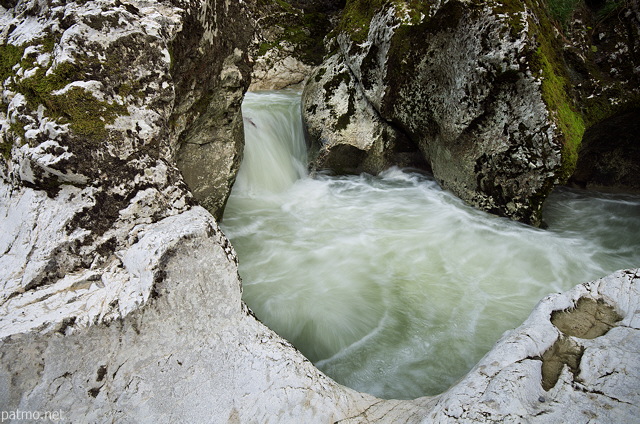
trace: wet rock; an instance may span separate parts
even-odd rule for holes
[[[220,220],[241,161],[244,144],[241,108],[243,96],[250,82],[251,66],[248,51],[254,31],[254,24],[246,5],[242,3],[216,0],[200,4],[185,2],[186,12],[181,32],[171,42],[173,78],[176,98],[170,117],[170,143],[168,155],[177,165],[196,200]]]
[[[640,110],[637,110],[616,115],[596,124],[585,132],[575,172],[572,176],[570,182],[582,188],[606,191],[640,192]]]

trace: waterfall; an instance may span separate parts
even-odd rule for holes
[[[257,94],[248,92],[243,103],[243,115],[246,145],[243,161],[234,187],[236,191],[255,194],[267,192],[275,193],[280,192],[288,188],[297,180],[306,175],[306,156],[307,152],[304,140],[300,110],[300,96],[295,94],[286,92],[268,92]]]
[[[541,297],[640,263],[640,196],[595,194],[558,188],[545,207],[546,230],[536,229],[476,210],[440,188],[431,177],[393,168],[376,176],[368,175],[309,178],[304,169],[306,151],[300,126],[299,95],[294,93],[250,93],[244,103],[246,139],[245,159],[225,213],[223,227],[238,252],[246,302],[264,323],[290,341],[325,373],[344,385],[385,398],[410,398],[441,393],[471,369],[504,332],[521,324]]]

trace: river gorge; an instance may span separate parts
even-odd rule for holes
[[[83,423],[421,423],[425,424],[635,422],[640,414],[640,248],[640,3],[636,0],[372,0],[121,0],[0,0],[0,421]]]
[[[246,302],[264,323],[290,341],[321,370],[342,384],[383,398],[406,399],[442,393],[463,376],[487,353],[502,333],[521,324],[538,301],[549,293],[564,291],[576,285],[640,262],[640,196],[593,193],[559,186],[547,201],[544,212],[545,229],[538,229],[474,209],[438,186],[431,176],[394,167],[378,175],[334,176],[327,174],[306,175],[306,147],[300,115],[300,94],[292,91],[247,93],[243,106],[246,143],[244,160],[226,210],[222,227],[238,252]]]

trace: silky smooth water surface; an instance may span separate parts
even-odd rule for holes
[[[264,323],[294,344],[318,368],[342,384],[384,398],[406,399],[443,392],[471,369],[504,332],[521,324],[541,297],[640,263],[640,196],[594,194],[558,188],[545,205],[546,230],[533,228],[473,209],[440,187],[430,176],[392,168],[376,176],[367,175],[335,177],[320,175],[310,178],[305,171],[305,150],[300,119],[300,96],[295,92],[248,93],[243,106],[246,139],[245,158],[224,216],[223,228],[238,252],[244,288],[244,300]]]

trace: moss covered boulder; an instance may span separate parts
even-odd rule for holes
[[[541,224],[541,210],[544,200],[555,185],[566,182],[575,169],[581,141],[590,122],[582,108],[582,96],[574,87],[573,71],[567,64],[565,35],[559,22],[551,15],[545,2],[535,0],[499,2],[493,1],[452,1],[432,3],[393,0],[373,2],[347,1],[335,38],[337,59],[351,74],[354,81],[353,92],[360,91],[379,120],[392,127],[408,150],[419,151],[441,185],[471,204],[489,212],[535,225]],[[332,94],[325,90],[326,100],[319,96],[305,96],[304,113],[309,135],[327,160],[316,163],[318,167],[331,167],[332,157],[347,149],[331,147],[352,142],[344,136],[338,144],[332,140],[343,131],[337,121],[318,121],[317,114],[342,116],[332,105]],[[328,73],[321,78],[309,80],[305,93],[320,90],[319,86],[334,86],[336,80]],[[349,123],[355,127],[361,125],[355,115]],[[385,140],[384,145],[393,146],[393,141]],[[372,146],[381,143],[370,140]]]
[[[640,5],[638,1],[613,1],[593,0],[576,9],[565,27],[567,42],[563,51],[571,82],[579,99],[580,110],[584,117],[586,128],[579,154],[575,172],[570,181],[582,187],[604,190],[640,192]]]

